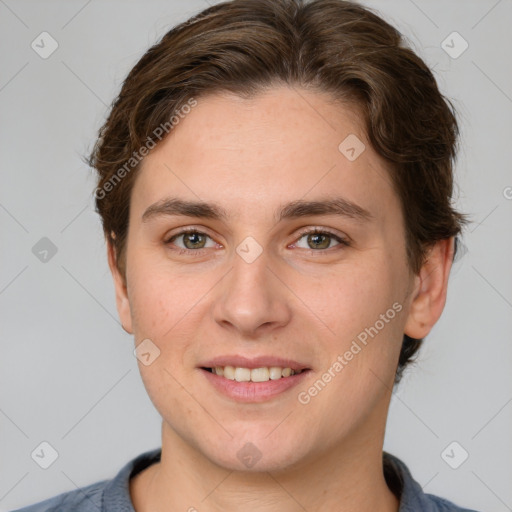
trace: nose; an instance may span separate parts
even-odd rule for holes
[[[264,250],[257,259],[251,262],[247,262],[237,254],[234,255],[232,268],[215,290],[213,310],[214,321],[225,329],[230,329],[239,338],[256,338],[263,333],[267,335],[271,332],[288,324],[291,318],[291,293],[285,285],[285,276],[280,276],[278,265],[271,262]]]

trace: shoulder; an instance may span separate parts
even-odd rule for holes
[[[18,509],[11,512],[74,512],[133,511],[129,487],[131,478],[152,464],[160,460],[161,448],[145,452],[125,464],[113,479],[100,481],[81,488],[66,492],[23,508]]]
[[[109,480],[104,480],[76,490],[63,493],[48,499],[11,512],[68,512],[66,511],[86,512],[102,510],[102,494]]]
[[[408,468],[404,462],[398,458],[384,451],[383,456],[384,474],[389,488],[398,496],[400,496],[400,505],[399,512],[478,512],[472,509],[463,508],[444,498],[430,494],[426,494],[418,482],[414,480]]]
[[[433,508],[431,509],[437,512],[478,512],[473,509],[469,509],[460,507],[448,500],[431,494],[425,494],[424,496],[428,502],[432,504]]]

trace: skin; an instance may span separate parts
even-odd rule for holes
[[[407,265],[403,216],[384,162],[370,146],[355,108],[334,104],[327,94],[284,87],[270,89],[249,100],[227,93],[206,96],[145,159],[133,189],[126,252],[126,277],[117,270],[114,249],[108,245],[109,263],[115,283],[117,307],[124,330],[134,335],[136,345],[148,337],[160,350],[160,356],[147,366],[138,363],[144,385],[162,420],[162,460],[131,479],[130,490],[136,512],[186,510],[205,512],[249,509],[253,511],[397,511],[400,503],[387,486],[382,472],[382,447],[394,376],[404,332],[417,339],[426,336],[443,312],[453,253],[453,239],[437,242],[418,275],[413,275]],[[267,355],[287,357],[306,363],[312,369],[301,384],[263,403],[238,403],[222,395],[211,386],[197,365],[220,354]],[[272,213],[289,201],[323,199],[339,194],[369,211],[373,217],[368,223],[336,215],[315,215],[276,222]],[[313,385],[350,346],[355,337],[378,320],[396,302],[403,308],[308,404],[300,404],[296,395]],[[219,203],[228,213],[228,221],[180,216],[160,216],[143,223],[142,214],[151,205],[168,196]],[[207,234],[201,256],[179,253],[180,248],[195,247],[185,235],[165,243],[185,225]],[[300,229],[323,228],[351,241],[347,247],[331,237],[319,250]],[[337,148],[348,134],[355,134],[367,147],[355,161],[349,161]],[[263,248],[260,256],[249,264],[237,254],[236,247],[249,235]],[[261,458],[251,469],[245,466],[236,454],[249,441],[261,452]]]

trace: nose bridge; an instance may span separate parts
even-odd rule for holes
[[[214,317],[218,324],[228,324],[247,335],[254,334],[261,325],[274,326],[281,326],[288,322],[290,315],[286,293],[286,287],[274,276],[275,270],[271,271],[268,267],[272,266],[270,253],[266,251],[254,240],[246,239],[238,246],[234,255],[231,270],[226,276],[215,300],[214,311]]]

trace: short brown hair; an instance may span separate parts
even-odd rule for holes
[[[329,93],[334,99],[357,106],[364,117],[368,139],[377,153],[388,162],[391,179],[400,200],[405,221],[407,255],[411,273],[419,273],[428,249],[437,241],[457,236],[467,220],[452,207],[453,177],[458,131],[453,105],[440,93],[433,75],[427,66],[405,43],[399,31],[367,8],[352,2],[339,0],[234,0],[216,4],[167,32],[160,41],[147,51],[128,74],[103,126],[87,162],[98,171],[99,179],[96,194],[96,208],[101,217],[105,235],[115,250],[118,268],[125,277],[125,251],[131,191],[140,165],[140,150],[148,147],[159,127],[165,125],[193,99],[214,92],[233,92],[242,97],[251,97],[266,88],[278,85],[296,86]],[[399,382],[404,368],[412,359],[423,340],[404,336],[395,381]]]

